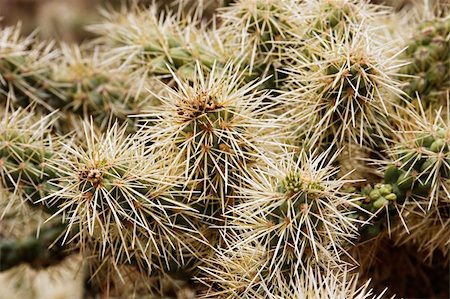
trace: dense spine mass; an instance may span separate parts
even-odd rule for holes
[[[42,204],[49,209],[51,204],[42,202],[40,200],[53,192],[57,188],[51,184],[51,180],[59,178],[59,172],[54,162],[54,158],[56,154],[52,144],[50,133],[51,121],[48,117],[39,121],[34,115],[25,110],[18,110],[14,112],[4,112],[0,132],[0,161],[1,169],[0,176],[3,186],[11,192],[21,195],[29,204],[36,205]]]
[[[450,177],[449,20],[443,7],[413,21],[411,15],[365,1],[345,0],[255,0],[217,1],[212,20],[202,9],[211,9],[211,2],[182,0],[177,11],[153,3],[147,7],[135,4],[102,11],[104,20],[87,28],[97,37],[81,45],[37,42],[37,35],[21,37],[19,26],[0,30],[0,146],[0,271],[9,274],[21,271],[44,272],[64,267],[64,261],[75,255],[84,261],[77,268],[87,297],[118,298],[220,298],[236,299],[363,298],[448,296],[439,286],[445,282],[450,256]],[[421,285],[414,278],[431,276],[432,287],[401,289],[402,285]],[[411,34],[401,27],[410,23]]]

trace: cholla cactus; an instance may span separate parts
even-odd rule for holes
[[[238,246],[238,250],[218,253],[216,257],[204,271],[208,276],[201,281],[209,286],[209,290],[200,298],[253,298],[257,299],[268,298],[280,299],[285,298],[293,299],[314,298],[320,299],[325,298],[350,298],[357,299],[374,298],[378,299],[383,298],[385,291],[376,297],[369,288],[370,280],[362,284],[358,279],[358,275],[352,274],[350,269],[343,267],[338,269],[314,267],[310,265],[306,266],[304,272],[298,273],[287,280],[278,276],[271,283],[267,282],[266,276],[263,272],[265,256],[265,250],[260,246],[246,246]]]
[[[358,275],[351,274],[350,270],[346,268],[342,268],[337,271],[325,270],[323,272],[317,269],[310,268],[306,272],[299,276],[294,277],[289,284],[281,284],[279,294],[273,297],[279,299],[283,298],[302,299],[310,298],[319,299],[337,298],[338,299],[350,298],[355,299],[364,299],[368,298],[375,299],[387,298],[385,295],[385,291],[377,295],[373,293],[369,286],[371,281],[361,282],[360,283]],[[391,299],[395,297],[392,295]]]
[[[247,177],[244,186],[239,191],[239,198],[242,203],[232,210],[232,220],[230,227],[240,235],[241,242],[246,243],[255,240],[261,243],[267,253],[266,262],[266,269],[263,275],[266,282],[272,280],[274,275],[293,277],[312,261],[320,265],[338,263],[343,252],[344,243],[356,236],[356,224],[348,215],[350,206],[356,206],[350,194],[342,192],[343,185],[350,182],[343,180],[334,180],[337,170],[331,166],[331,162],[327,161],[327,152],[315,157],[311,157],[302,152],[298,156],[294,154],[288,154],[273,168],[261,169]]]
[[[433,107],[437,108],[441,105],[445,103],[449,95],[450,85],[450,55],[449,57],[450,45],[449,37],[450,35],[450,18],[437,18],[423,22],[417,29],[414,35],[408,43],[408,47],[404,53],[404,57],[409,64],[403,67],[401,71],[403,75],[402,80],[405,81],[404,90],[418,108],[417,101],[421,101],[424,108]]]
[[[390,160],[382,167],[384,182],[379,182],[373,186],[367,185],[360,190],[365,199],[361,202],[362,210],[357,211],[355,216],[365,220],[370,220],[372,225],[364,227],[360,234],[366,239],[377,236],[386,229],[390,232],[398,225],[402,225],[408,234],[410,225],[414,226],[413,221],[408,221],[408,217],[418,220],[413,215],[430,212],[439,214],[448,205],[449,181],[448,176],[447,147],[448,130],[447,121],[439,114],[433,123],[429,122],[424,114],[421,116],[410,110],[410,116],[415,122],[405,122],[402,129],[396,133],[396,145],[391,147],[388,152]],[[444,218],[437,222],[444,224],[447,217],[444,212]],[[372,213],[376,214],[375,218]]]
[[[53,48],[53,43],[46,44],[37,44],[33,35],[23,38],[20,35],[21,29],[19,25],[15,27],[9,27],[1,29],[0,52],[0,99],[4,104],[9,97],[14,106],[27,107],[31,103],[36,102],[47,108],[49,107],[45,100],[49,97],[45,90],[47,85],[51,84],[49,77],[49,61],[54,58],[56,53]]]
[[[282,62],[285,58],[288,46],[292,39],[292,29],[300,25],[299,19],[295,17],[294,13],[295,9],[295,1],[253,0],[249,1],[238,1],[230,6],[222,9],[219,16],[222,24],[218,30],[218,34],[224,39],[224,47],[228,49],[228,54],[240,58],[248,64],[248,79],[271,77],[263,86],[272,89],[280,86],[282,80],[285,76],[280,70],[282,66]]]
[[[1,46],[2,99],[4,103],[8,97],[12,105],[16,107],[26,107],[33,103],[36,107],[36,112],[45,114],[51,112],[58,111],[59,122],[55,127],[64,132],[73,130],[70,121],[76,115],[87,118],[92,116],[100,127],[104,127],[115,121],[125,121],[129,115],[138,113],[145,99],[140,92],[130,92],[125,84],[125,74],[111,64],[107,65],[97,50],[81,49],[77,46],[70,47],[63,44],[60,50],[54,49],[53,44],[32,46],[35,44],[33,35],[24,40],[19,39],[20,28],[9,27],[4,30],[4,40]]]
[[[54,110],[58,109],[66,113],[65,115],[75,114],[87,118],[92,117],[101,129],[107,126],[111,123],[118,121],[125,122],[128,116],[139,112],[140,102],[144,101],[139,93],[135,94],[128,89],[127,80],[125,73],[121,71],[112,65],[105,64],[105,60],[100,54],[98,49],[90,50],[83,49],[75,46],[62,45],[61,50],[62,54],[52,66],[51,73],[51,77],[55,87],[49,91],[53,93],[52,98],[47,102]]]
[[[293,99],[292,106],[286,107],[293,119],[293,123],[308,123],[307,126],[291,126],[296,139],[300,139],[302,144],[308,147],[318,142],[327,146],[333,142],[340,148],[345,143],[354,143],[371,147],[380,146],[389,137],[392,119],[396,118],[392,108],[398,101],[400,90],[397,83],[393,79],[396,74],[397,62],[395,61],[396,53],[385,44],[386,39],[380,34],[381,18],[387,15],[389,11],[379,6],[370,5],[364,1],[307,1],[297,6],[298,18],[302,20],[301,25],[292,31],[296,37],[285,61],[288,65],[285,71],[291,84],[287,85],[287,94],[282,96]]]
[[[1,112],[0,131],[0,222],[1,226],[0,235],[0,269],[9,274],[1,276],[12,284],[17,280],[27,283],[32,280],[32,274],[52,266],[56,267],[70,254],[61,243],[55,242],[64,230],[64,226],[56,219],[50,223],[44,224],[47,219],[47,213],[55,211],[55,206],[46,201],[40,202],[41,198],[54,192],[54,188],[48,181],[58,176],[58,172],[54,164],[55,149],[50,136],[50,129],[52,125],[51,115],[40,120],[32,111],[18,109],[13,112],[7,110]]]
[[[176,175],[167,171],[165,160],[153,154],[147,154],[141,144],[132,137],[126,137],[122,128],[114,127],[100,137],[94,133],[92,126],[85,126],[86,145],[78,147],[66,146],[67,152],[61,154],[61,175],[54,183],[60,190],[52,195],[63,199],[64,203],[60,205],[56,215],[62,214],[68,226],[63,242],[73,241],[69,237],[73,234],[74,245],[83,252],[91,250],[101,259],[109,257],[118,264],[136,264],[146,272],[152,272],[156,268],[169,267],[170,262],[181,263],[188,257],[173,256],[184,251],[194,255],[195,251],[183,243],[184,234],[191,233],[191,238],[195,238],[195,230],[191,227],[189,217],[194,217],[193,209],[175,198]],[[161,256],[165,258],[157,263]]]
[[[379,5],[374,5],[370,4],[366,1],[340,0],[309,0],[296,5],[297,19],[301,19],[301,24],[293,29],[292,33],[295,37],[292,42],[297,45],[296,49],[299,51],[308,59],[314,58],[320,60],[323,54],[322,52],[327,50],[328,44],[334,40],[346,40],[351,42],[355,36],[359,35],[363,32],[370,35],[373,43],[377,44],[385,42],[383,36],[378,33],[382,27],[382,18],[389,14],[389,10]],[[308,68],[308,61],[305,61],[305,68]]]
[[[257,84],[249,83],[241,87],[240,82],[241,78],[236,68],[229,65],[222,70],[213,69],[208,75],[204,76],[200,66],[196,69],[197,74],[193,86],[175,77],[178,86],[176,91],[169,90],[167,97],[161,98],[162,105],[146,116],[150,123],[148,127],[149,137],[157,150],[167,153],[173,153],[174,159],[170,162],[174,166],[180,165],[184,168],[185,186],[194,193],[190,196],[198,198],[203,201],[212,201],[213,210],[223,212],[231,202],[228,196],[232,194],[232,187],[239,184],[241,174],[251,169],[253,165],[265,159],[265,155],[273,146],[270,140],[275,138],[275,134],[268,139],[264,139],[264,132],[273,131],[279,126],[270,116],[270,110],[274,104],[264,104],[261,92],[255,91]]]
[[[399,187],[406,191],[411,189],[411,193],[405,194],[400,192],[397,195],[403,199],[408,196],[424,202],[428,210],[432,207],[439,205],[441,197],[445,203],[449,201],[444,198],[449,197],[449,187],[450,165],[449,160],[450,151],[449,139],[450,137],[448,112],[442,112],[449,109],[448,106],[443,110],[438,112],[436,118],[431,122],[422,110],[421,116],[411,111],[409,116],[413,119],[413,123],[405,122],[402,130],[396,135],[398,139],[396,146],[391,148],[390,152],[394,165],[386,169],[385,176],[385,181]],[[439,195],[443,192],[443,196]]]
[[[110,48],[109,53],[110,59],[120,62],[124,68],[129,69],[134,80],[142,81],[150,76],[158,76],[162,78],[171,79],[170,69],[174,70],[179,76],[190,78],[194,77],[194,62],[199,61],[204,67],[212,67],[216,56],[209,42],[196,27],[198,21],[182,21],[170,13],[159,13],[157,5],[153,5],[146,9],[138,7],[118,13],[104,11],[105,23],[89,26],[90,30],[101,36],[97,42]]]
[[[398,144],[389,151],[394,164],[385,169],[385,182],[391,185],[396,196],[396,200],[402,207],[399,213],[406,230],[397,227],[394,232],[394,238],[398,243],[417,246],[417,250],[426,254],[425,258],[429,261],[433,259],[434,254],[439,250],[446,258],[448,250],[447,234],[448,228],[449,182],[449,162],[448,153],[449,145],[448,140],[449,136],[448,117],[441,115],[442,110],[437,112],[437,116],[433,121],[429,121],[423,109],[421,115],[411,111],[409,116],[413,119],[413,123],[405,123],[403,130],[397,134]],[[448,111],[442,114],[448,115]]]
[[[48,182],[58,177],[58,171],[54,163],[54,159],[55,153],[50,135],[50,130],[52,123],[51,114],[44,118],[39,120],[29,111],[19,109],[13,112],[5,111],[2,116],[0,130],[0,176],[2,185],[11,192],[18,195],[31,205],[37,205],[41,204],[44,209],[51,209],[51,204],[48,202],[41,202],[40,199],[51,194],[56,189]]]
[[[298,126],[293,129],[295,133],[304,131],[311,145],[317,140],[326,144],[334,142],[340,145],[346,142],[372,146],[385,143],[391,132],[390,123],[391,119],[397,120],[394,110],[396,104],[394,100],[399,91],[393,79],[393,73],[396,63],[390,59],[379,55],[384,51],[367,39],[367,36],[362,35],[354,37],[351,41],[345,36],[341,39],[332,40],[322,52],[322,57],[316,61],[313,57],[306,68],[302,67],[303,62],[301,54],[297,51],[291,53],[295,64],[289,69],[292,91],[288,94],[291,104],[289,113],[296,122],[309,124],[305,126]]]
[[[429,290],[405,289],[400,285],[427,267],[434,270],[432,283],[445,282],[438,270],[448,270],[450,173],[448,74],[448,18],[441,13],[429,18],[401,55],[407,30],[400,25],[410,22],[410,12],[395,13],[372,2],[349,0],[238,0],[216,10],[210,22],[200,9],[215,6],[203,1],[186,8],[186,1],[178,0],[180,10],[175,13],[168,7],[132,5],[117,12],[104,11],[105,20],[88,28],[99,36],[94,41],[80,45],[41,44],[34,35],[21,39],[18,28],[3,28],[0,40],[0,101],[6,104],[0,123],[0,271],[16,272],[19,268],[42,270],[63,262],[69,254],[79,253],[87,263],[79,266],[86,279],[87,296],[110,298],[330,298],[380,298],[399,292],[399,296],[431,294]],[[401,255],[402,271],[394,267],[397,252]],[[402,55],[412,63],[396,61]],[[393,275],[398,285],[388,280]]]
[[[371,4],[366,1],[340,0],[327,0],[323,1],[313,0],[311,1],[306,1],[298,7],[298,11],[304,19],[305,27],[297,29],[298,32],[305,41],[305,45],[308,50],[312,50],[311,54],[320,55],[320,51],[315,51],[314,48],[319,47],[334,38],[341,38],[345,36],[351,39],[356,32],[363,30],[373,31],[373,27],[382,26],[379,20],[384,16],[388,14],[389,10],[381,6]]]
[[[263,298],[267,296],[268,288],[266,281],[262,276],[261,271],[264,270],[264,262],[267,257],[267,252],[261,244],[238,243],[235,250],[222,250],[217,252],[210,260],[206,260],[206,265],[202,267],[204,275],[199,280],[209,288],[203,296],[206,298],[236,298],[240,297]]]

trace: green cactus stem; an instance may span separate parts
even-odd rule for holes
[[[19,25],[15,27],[7,27],[0,30],[2,41],[0,45],[0,102],[5,102],[9,100],[13,106],[28,107],[33,101],[49,110],[50,107],[47,102],[49,95],[46,89],[51,86],[50,73],[50,61],[55,58],[56,53],[52,43],[46,45],[36,43],[33,35],[23,38],[21,36],[21,29]]]
[[[52,212],[58,200],[49,200],[42,203],[41,199],[51,195],[59,189],[49,181],[58,179],[60,175],[58,168],[55,164],[55,151],[53,148],[50,135],[51,123],[48,119],[51,115],[40,120],[28,111],[20,109],[11,114],[6,113],[1,122],[2,127],[0,130],[0,178],[3,185],[10,191],[18,194],[24,197],[29,204],[41,207],[48,212]]]
[[[22,240],[12,240],[0,239],[0,272],[8,270],[21,264],[27,264],[33,268],[40,269],[55,265],[59,263],[69,254],[58,239],[67,227],[63,224],[59,224],[48,227],[41,228],[38,234],[31,235]]]
[[[450,18],[430,20],[421,24],[414,35],[408,43],[408,47],[403,56],[410,63],[403,67],[401,72],[404,76],[399,77],[405,83],[403,89],[409,96],[413,103],[417,106],[417,101],[421,101],[423,107],[428,108],[432,107],[437,108],[447,100],[450,90],[450,43],[449,39],[450,31]]]

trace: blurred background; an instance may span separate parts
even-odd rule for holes
[[[137,3],[141,5],[149,4],[154,2],[158,3],[161,7],[168,6],[175,8],[181,3],[185,7],[193,7],[192,2],[196,4],[202,4],[205,8],[205,17],[210,16],[216,7],[233,1],[227,0],[0,0],[0,16],[3,20],[0,22],[0,26],[16,25],[19,21],[22,26],[22,34],[26,35],[38,29],[39,36],[44,39],[51,39],[62,40],[68,42],[80,42],[92,37],[89,32],[84,31],[84,26],[94,23],[101,18],[99,12],[100,8],[117,8],[124,4]]]
[[[69,42],[79,42],[93,37],[83,29],[88,24],[95,23],[99,18],[99,8],[104,7],[119,7],[120,5],[132,1],[120,0],[14,0],[0,0],[0,10],[1,26],[10,25],[16,25],[19,21],[22,25],[22,31],[24,35],[28,34],[39,28],[38,34],[45,39],[54,39],[63,40]],[[379,3],[384,3],[399,9],[412,5],[415,0],[372,0],[372,2]],[[178,0],[178,2],[204,2],[207,7],[206,17],[213,9],[224,2],[233,2],[224,0]],[[176,5],[176,0],[137,0],[136,3],[143,4],[157,2],[163,5]],[[185,5],[186,8],[192,5]],[[443,1],[450,1],[450,0],[440,0]]]
[[[38,33],[43,39],[54,39],[63,40],[69,42],[79,42],[90,37],[89,33],[84,30],[84,26],[95,22],[99,17],[99,8],[106,6],[119,6],[122,1],[118,0],[112,0],[108,1],[104,0],[0,0],[0,18],[3,18],[0,26],[14,25],[20,22],[22,25],[22,33],[25,35],[30,33],[39,28]],[[143,3],[146,1],[138,1]]]

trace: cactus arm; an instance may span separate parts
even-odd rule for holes
[[[60,224],[52,226],[42,228],[36,237],[36,233],[22,240],[16,240],[0,239],[0,272],[8,270],[21,264],[27,264],[36,269],[48,267],[59,263],[68,255],[63,244],[57,240],[67,227],[63,224]]]

